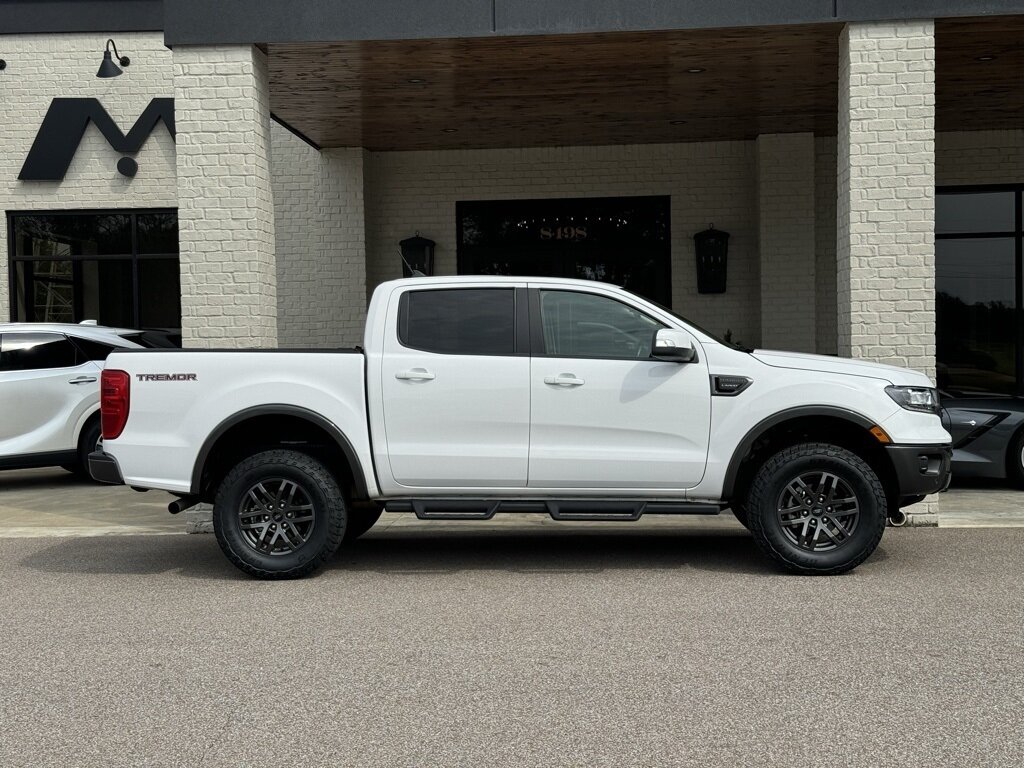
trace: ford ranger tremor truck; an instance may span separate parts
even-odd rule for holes
[[[786,568],[805,574],[835,574],[854,568],[875,550],[888,520],[906,521],[902,508],[947,487],[950,474],[950,436],[942,427],[936,390],[925,374],[852,359],[736,348],[659,305],[612,285],[578,280],[476,276],[403,279],[382,284],[373,293],[362,347],[348,350],[114,350],[102,373],[102,448],[89,457],[94,479],[177,494],[171,511],[211,502],[216,539],[231,562],[251,575],[270,579],[311,574],[347,541],[367,531],[383,512],[410,512],[422,519],[489,519],[498,512],[544,512],[557,520],[624,521],[651,514],[715,514],[730,508],[768,556]]]

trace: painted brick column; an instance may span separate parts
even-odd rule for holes
[[[271,193],[269,91],[266,55],[254,47],[248,46],[176,47],[173,52],[177,157],[177,173],[183,338],[185,347],[273,347],[277,345],[277,311],[273,197]]]
[[[757,138],[757,163],[761,320],[761,346],[766,348],[816,352],[815,187],[815,146],[813,133],[765,134]]]
[[[934,143],[935,91],[934,21],[928,20],[848,24],[841,34],[839,72],[837,244],[838,354],[912,367],[935,377]]]
[[[321,202],[321,251],[323,260],[330,265],[334,288],[331,300],[333,346],[349,346],[362,343],[368,299],[366,287],[366,225],[365,174],[368,152],[361,148],[336,148],[323,150],[324,164],[323,188]],[[397,255],[398,247],[397,242],[393,248]]]
[[[275,212],[278,321],[278,341],[281,347],[309,347],[332,348],[362,343],[367,301],[365,285],[366,259],[366,224],[364,194],[364,163],[367,152],[360,148],[314,149],[274,121],[272,160]]]
[[[838,354],[916,368],[935,378],[935,251],[934,247],[935,135],[935,49],[933,20],[849,23],[841,33],[839,58],[837,248]],[[912,525],[937,525],[938,501],[935,497],[906,509]]]

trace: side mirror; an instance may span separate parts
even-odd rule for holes
[[[653,338],[651,358],[661,361],[679,363],[689,363],[697,361],[697,354],[689,335],[682,331],[664,328],[656,331]]]

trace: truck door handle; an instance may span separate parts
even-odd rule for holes
[[[395,378],[401,380],[431,380],[435,379],[435,375],[429,371],[423,368],[415,368],[407,370],[400,371],[395,374]]]
[[[577,377],[571,373],[563,373],[556,376],[548,376],[544,378],[544,384],[566,387],[573,387],[585,384],[585,380]]]
[[[67,382],[73,385],[93,383],[97,381],[97,377],[79,377],[77,378],[71,379]]]

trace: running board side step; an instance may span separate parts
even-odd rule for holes
[[[554,520],[567,521],[637,521],[645,514],[700,515],[718,515],[723,507],[713,503],[627,499],[612,500],[598,499],[493,499],[460,497],[392,500],[385,502],[385,512],[413,512],[420,520],[490,520],[497,512],[516,513],[548,513]]]

